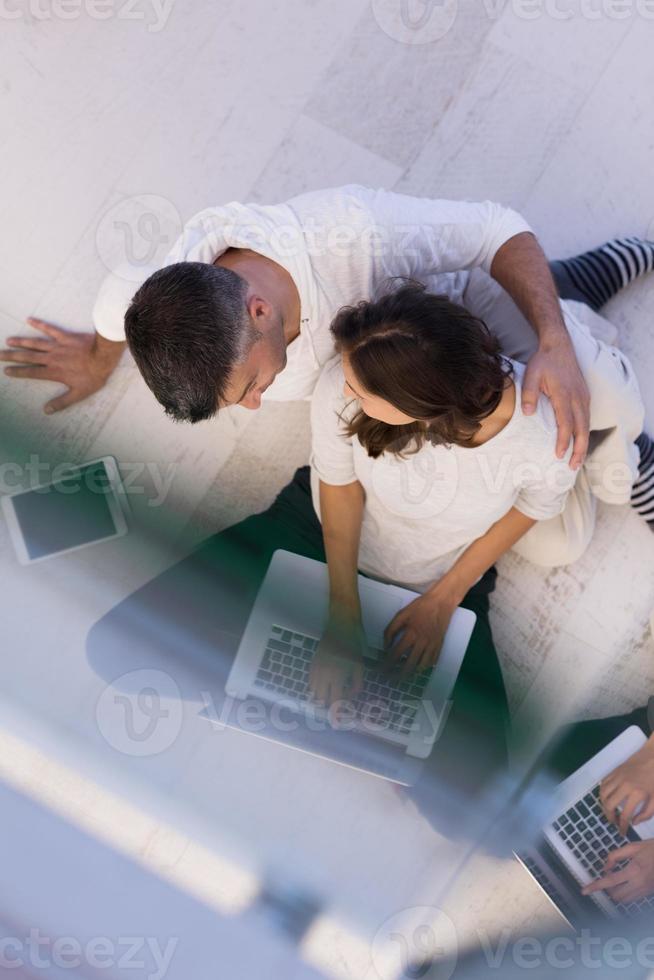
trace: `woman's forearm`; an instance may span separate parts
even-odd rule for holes
[[[358,557],[364,506],[364,493],[362,485],[357,481],[345,486],[334,486],[320,482],[320,504],[322,528],[330,582],[330,604],[333,609],[359,617],[361,612],[358,588]]]
[[[442,579],[433,588],[451,593],[452,601],[458,605],[478,579],[536,523],[534,519],[527,517],[514,507],[509,512],[492,526],[487,532],[468,547]]]

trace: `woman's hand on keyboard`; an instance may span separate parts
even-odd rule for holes
[[[606,891],[614,902],[627,903],[637,901],[654,893],[654,839],[628,844],[611,852],[607,859],[602,876],[582,890],[585,896],[598,891]],[[624,867],[617,870],[614,869],[623,861],[627,861]]]
[[[345,708],[346,703],[353,701],[363,689],[364,657],[367,650],[367,643],[363,626],[359,617],[352,617],[332,615],[314,656],[309,673],[309,686],[315,699],[336,710],[338,716],[340,708]]]
[[[636,825],[654,816],[654,743],[651,738],[643,747],[602,781],[600,788],[600,800],[607,818],[618,826],[622,834],[626,835],[629,825]]]
[[[430,668],[434,665],[440,653],[447,629],[458,604],[458,596],[452,595],[448,588],[439,589],[441,582],[400,610],[386,628],[384,638],[388,651],[387,666],[400,666],[404,672]]]

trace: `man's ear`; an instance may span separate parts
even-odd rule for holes
[[[266,325],[271,320],[272,308],[271,304],[256,293],[252,293],[247,299],[246,303],[248,312],[256,329],[261,330],[265,329]]]

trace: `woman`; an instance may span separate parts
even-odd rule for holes
[[[574,536],[585,494],[573,509],[565,507],[578,475],[568,465],[571,449],[561,459],[556,456],[557,426],[549,401],[543,398],[534,414],[527,416],[520,410],[523,366],[504,357],[483,322],[444,297],[430,294],[419,284],[409,282],[393,293],[340,312],[332,327],[340,357],[325,368],[312,402],[312,490],[321,519],[330,578],[330,622],[313,662],[311,681],[314,696],[330,704],[361,689],[365,647],[356,571],[413,589],[422,594],[398,614],[385,630],[390,662],[407,671],[434,665],[454,609],[481,588],[492,592],[488,574],[496,561],[539,522],[559,518]],[[490,630],[486,630],[484,657],[489,671],[497,668]]]

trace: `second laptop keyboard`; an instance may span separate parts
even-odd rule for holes
[[[600,800],[600,787],[598,785],[581,800],[571,807],[554,822],[553,826],[556,832],[572,851],[585,869],[596,879],[603,873],[606,860],[610,852],[640,838],[635,834],[630,838],[624,837],[617,827],[606,819]],[[630,916],[647,911],[654,911],[654,896],[649,896],[638,901],[626,903],[617,902],[613,903],[618,911]],[[629,862],[625,861],[617,865],[614,871],[623,867]]]

